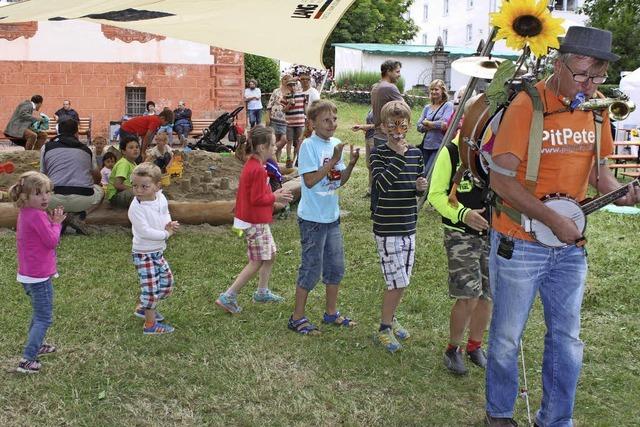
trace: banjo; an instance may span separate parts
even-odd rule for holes
[[[581,234],[584,234],[586,227],[586,216],[613,202],[619,198],[625,196],[629,190],[629,186],[626,185],[595,199],[579,203],[572,198],[566,195],[558,193],[546,195],[541,200],[545,205],[557,213],[573,220]],[[539,220],[532,219],[523,214],[521,216],[521,223],[525,231],[531,234],[534,239],[539,243],[548,247],[559,247],[568,246],[567,244],[559,240],[554,234],[551,229]],[[640,178],[637,178],[629,184],[640,186]]]

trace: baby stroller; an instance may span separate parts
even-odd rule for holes
[[[224,113],[203,130],[203,134],[194,144],[189,144],[189,148],[194,149],[199,149],[214,152],[234,152],[237,142],[237,133],[235,127],[235,122],[237,115],[245,108],[241,106],[229,113],[227,112]],[[234,146],[227,145],[220,142],[227,134],[229,132],[229,141],[234,142]]]

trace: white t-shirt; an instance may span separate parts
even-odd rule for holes
[[[319,100],[320,100],[320,94],[317,89],[313,88],[315,87],[310,87],[309,89],[303,92],[307,97],[307,106],[310,106],[314,101]]]
[[[251,89],[246,87],[244,94],[245,99],[254,97],[258,97],[257,101],[254,99],[248,102],[247,109],[250,110],[258,110],[263,108],[261,101],[261,91],[259,88]]]

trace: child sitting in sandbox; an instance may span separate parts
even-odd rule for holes
[[[140,144],[136,136],[126,136],[120,140],[120,149],[123,155],[116,163],[112,170],[106,192],[106,198],[113,207],[122,208],[128,208],[133,200],[134,196],[131,190],[131,175],[136,166],[135,162],[140,153]]]
[[[158,166],[163,174],[167,174],[167,168],[171,162],[173,154],[172,150],[168,144],[168,137],[167,133],[163,132],[157,134],[155,138],[156,145],[147,151],[145,161],[153,163]]]

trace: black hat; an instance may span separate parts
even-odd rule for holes
[[[617,61],[621,57],[611,52],[612,42],[612,32],[596,28],[590,27],[570,26],[564,38],[561,43],[559,50],[562,53],[573,53],[578,55],[587,56],[606,61],[611,62]]]

